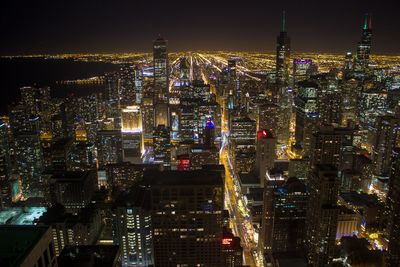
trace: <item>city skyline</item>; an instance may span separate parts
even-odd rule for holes
[[[16,44],[15,49],[63,49],[60,53],[0,57],[3,93],[0,108],[0,265],[7,267],[195,267],[400,267],[400,56],[377,55],[382,47],[388,52],[398,37],[389,21],[395,12],[382,3],[337,1],[327,8],[314,1],[291,3],[288,9],[281,7],[286,3],[250,1],[244,4],[202,1],[194,7],[179,1],[172,3],[121,3],[110,5],[106,2],[31,4],[22,7],[16,19],[27,15],[5,34],[22,34],[25,42]],[[273,30],[274,52],[228,52],[230,47],[260,45],[258,31]],[[73,48],[113,46],[113,53],[70,53]],[[132,49],[145,43],[147,53],[114,53],[126,40]],[[198,51],[175,52],[171,39],[183,46],[201,47]],[[267,30],[261,26],[260,13],[276,19]],[[327,49],[346,47],[337,55],[318,52],[317,45]],[[203,28],[212,24],[219,37],[209,39]],[[361,24],[353,27],[351,22],[360,9],[369,9],[360,18]],[[122,38],[127,28],[134,30],[138,42]],[[217,45],[223,39],[225,51],[208,51],[208,45]],[[35,18],[25,32],[17,31],[31,18]],[[312,52],[298,53],[305,41]],[[324,21],[338,17],[333,27],[327,27]],[[0,46],[0,52],[16,39],[11,38]],[[234,43],[228,36],[231,32],[242,41]],[[134,20],[127,19],[133,6],[136,16]],[[375,16],[371,12],[387,27],[375,26]],[[154,34],[158,29],[168,29],[168,33]],[[218,24],[212,15],[220,10]],[[143,28],[143,18],[150,23]],[[195,25],[198,16],[203,23]],[[60,21],[48,21],[49,16]],[[313,31],[310,38],[305,31]],[[102,21],[106,17],[116,20]],[[354,31],[350,39],[345,36]]]

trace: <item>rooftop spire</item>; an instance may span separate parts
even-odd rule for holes
[[[364,24],[363,29],[366,30],[368,29],[368,13],[366,13],[365,16],[364,20]]]
[[[282,32],[286,32],[286,13],[284,9],[282,16]]]
[[[368,27],[371,31],[372,29],[372,14],[370,14],[369,17],[369,23]]]

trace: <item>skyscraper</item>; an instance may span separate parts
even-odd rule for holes
[[[393,162],[392,166],[389,186],[389,190],[387,198],[387,203],[388,220],[387,231],[389,243],[388,246],[388,251],[386,261],[386,266],[391,267],[400,266],[400,226],[399,222],[400,218],[400,157],[400,151],[397,147],[393,152]]]
[[[251,172],[254,168],[256,149],[256,121],[252,120],[247,116],[239,116],[232,119],[230,129],[229,148],[229,152],[233,161],[233,165],[235,169],[238,173],[242,172],[247,173]]]
[[[0,121],[0,208],[5,206],[9,206],[11,203],[12,194],[11,193],[12,185],[10,179],[11,169],[10,147],[10,143],[8,129],[8,125],[2,121]]]
[[[134,71],[134,81],[135,93],[136,105],[140,105],[142,103],[143,93],[143,68],[142,70],[139,66],[135,66]]]
[[[289,77],[290,51],[290,39],[287,33],[286,28],[286,19],[285,12],[283,12],[282,23],[282,28],[278,37],[277,38],[276,61],[276,72],[277,100],[278,100],[277,104],[279,105],[278,128],[276,135],[279,143],[286,144],[289,138],[289,126],[291,111],[291,101],[289,89],[287,86]]]
[[[132,266],[145,267],[153,264],[153,254],[152,241],[153,241],[149,198],[150,194],[143,188],[138,187],[131,191],[130,193],[121,195],[117,200],[113,212],[113,234],[114,244],[120,245],[122,257],[122,266]]]
[[[318,86],[315,82],[307,81],[298,82],[298,93],[294,101],[295,105],[296,119],[295,135],[296,141],[303,147],[305,156],[309,156],[312,137],[313,133],[316,129],[318,119],[317,100],[318,90]]]
[[[123,160],[133,163],[141,163],[142,145],[143,141],[142,134],[142,116],[140,106],[136,105],[134,106],[129,106],[122,110],[122,142],[123,156]]]
[[[334,254],[337,223],[339,209],[337,205],[338,193],[338,172],[337,168],[331,165],[314,165],[314,168],[309,177],[309,187],[310,193],[309,197],[306,226],[307,224],[307,236],[305,242],[307,249],[309,262],[314,266],[329,266],[332,262]]]
[[[100,166],[112,163],[118,163],[123,161],[122,135],[121,131],[111,130],[104,130],[98,132],[97,137],[98,160]]]
[[[167,41],[160,36],[154,41],[153,48],[153,53],[154,75],[154,86],[155,98],[157,102],[162,102],[167,103],[168,99],[169,91],[169,81],[168,60],[167,45]]]
[[[288,80],[288,70],[290,62],[290,55],[291,45],[290,38],[287,33],[286,28],[286,15],[284,10],[282,20],[282,28],[278,37],[277,38],[276,61],[276,80],[277,84],[282,85],[286,84]]]
[[[314,133],[313,137],[314,139],[312,143],[312,164],[326,164],[333,165],[339,168],[342,158],[343,154],[342,152],[348,148],[351,148],[353,143],[353,130],[348,128],[335,128],[332,126],[325,126],[320,128],[318,132]]]
[[[305,235],[308,194],[306,186],[294,176],[286,181],[276,181],[274,186],[271,187],[270,181],[267,181],[268,185],[264,189],[264,209],[262,225],[262,233],[260,242],[263,246],[263,252],[267,254],[266,258],[267,262],[271,260],[271,254],[278,252],[290,252],[301,251],[303,246],[303,242]]]
[[[147,171],[144,175],[144,183],[150,187],[151,193],[151,202],[154,248],[154,266],[221,266],[221,246],[223,241],[222,220],[222,213],[224,205],[224,182],[223,171],[217,166],[204,170],[179,172],[181,171]]]
[[[154,161],[157,163],[161,163],[165,166],[170,166],[171,162],[171,147],[170,132],[170,128],[165,126],[166,125],[158,125],[155,129],[153,133],[153,143],[154,157]]]
[[[378,176],[384,176],[388,177],[391,171],[392,165],[392,152],[395,146],[396,142],[397,134],[397,130],[400,125],[400,119],[393,116],[379,116],[376,121],[376,130],[373,141],[372,146],[372,157],[374,168],[373,173]]]
[[[257,132],[256,155],[256,172],[259,176],[261,185],[263,186],[265,178],[266,172],[274,167],[274,162],[276,158],[276,139],[273,135],[272,132],[264,129]]]
[[[23,193],[25,197],[35,197],[42,196],[43,192],[43,182],[42,178],[43,164],[43,154],[42,149],[40,143],[39,134],[30,132],[26,132],[15,137],[15,152],[17,168],[18,173],[21,178]]]
[[[366,14],[364,20],[362,36],[361,40],[358,44],[357,48],[357,52],[355,60],[355,70],[360,72],[364,72],[368,69],[370,57],[371,48],[372,40],[372,20],[371,15]]]

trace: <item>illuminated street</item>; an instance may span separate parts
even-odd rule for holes
[[[0,109],[0,267],[69,267],[73,266],[100,267],[400,267],[400,21],[398,17],[400,1],[336,1],[325,6],[319,1],[254,1],[237,3],[233,1],[156,1],[51,1],[4,1],[1,20],[3,37],[0,47],[1,102]]]

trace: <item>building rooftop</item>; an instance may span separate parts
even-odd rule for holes
[[[251,184],[252,185],[256,184],[260,184],[260,180],[258,176],[256,174],[252,173],[241,173],[237,176],[239,177],[239,181],[241,185],[247,185]]]
[[[279,252],[277,253],[273,253],[273,257],[274,261],[276,264],[276,266],[285,267],[294,267],[292,266],[300,267],[304,267],[308,266],[306,258],[301,252]]]
[[[49,229],[47,226],[18,226],[4,225],[0,227],[0,266],[20,266],[21,263],[32,249],[35,245]]]
[[[77,182],[82,181],[88,177],[92,174],[94,174],[94,172],[92,171],[65,171],[61,172],[58,172],[53,175],[52,174],[52,179],[54,179],[58,182]]]
[[[116,266],[118,259],[120,251],[119,246],[107,245],[92,245],[88,246],[77,246],[65,247],[58,258],[58,267],[68,267],[72,266],[79,267],[111,267]]]
[[[12,207],[14,208],[9,208],[1,210],[0,213],[0,225],[32,225],[36,224],[36,221],[47,211],[46,207]]]
[[[144,183],[155,186],[166,185],[177,186],[200,185],[224,185],[224,180],[223,175],[216,164],[216,169],[212,169],[210,165],[208,169],[197,170],[193,171],[166,171],[150,170],[146,170],[144,174]]]
[[[377,196],[363,193],[351,192],[344,192],[340,193],[339,198],[350,205],[360,207],[367,207],[378,206],[382,205]]]

